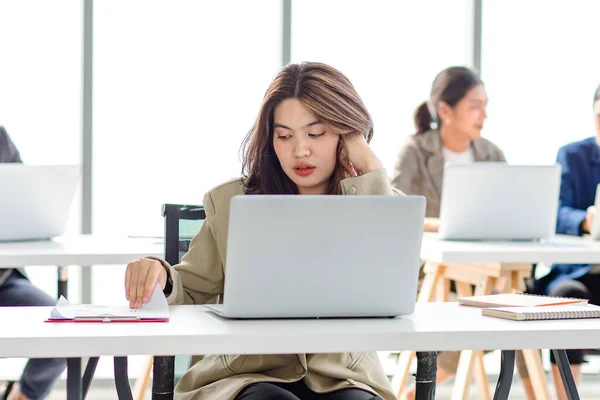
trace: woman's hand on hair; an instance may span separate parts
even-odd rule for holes
[[[345,137],[345,143],[348,153],[349,163],[345,167],[350,175],[351,176],[355,176],[367,173],[384,167],[382,163],[369,146],[364,136],[358,133],[355,133],[349,134]]]

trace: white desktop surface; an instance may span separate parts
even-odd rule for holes
[[[201,306],[171,306],[170,322],[164,323],[44,323],[50,312],[50,307],[0,307],[0,320],[19,322],[4,324],[0,332],[0,357],[81,357],[107,355],[121,356],[143,354],[165,355],[178,354],[264,354],[405,350],[428,351],[474,349],[572,348],[600,348],[600,319],[548,321],[514,321],[482,316],[480,309],[460,306],[456,303],[418,303],[414,315],[392,319],[252,320],[228,320],[211,313]]]
[[[421,258],[428,261],[440,263],[536,263],[543,262],[547,264],[558,263],[568,263],[581,264],[600,263],[600,241],[595,241],[587,237],[580,237],[561,235],[557,235],[553,238],[541,241],[456,241],[439,239],[435,233],[424,233],[421,252]]]
[[[125,264],[145,256],[165,257],[162,239],[148,238],[135,238],[87,235],[60,236],[47,241],[0,242],[0,268],[20,266],[55,265],[61,266],[72,265],[80,265],[84,266],[97,265]]]

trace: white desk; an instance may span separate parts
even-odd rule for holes
[[[0,268],[20,266],[39,266],[54,265],[59,267],[58,286],[58,293],[66,295],[67,265],[74,265],[85,266],[118,264],[123,265],[142,257],[147,256],[164,257],[164,246],[162,240],[156,239],[99,236],[93,235],[74,235],[60,237],[47,241],[5,242],[0,243]],[[82,279],[82,289],[81,298],[83,303],[91,303],[91,279],[89,274],[83,274]]]
[[[439,239],[436,233],[426,233],[422,240],[421,258],[435,264],[453,265],[455,271],[459,265],[485,263],[504,264],[532,264],[542,262],[546,264],[559,263],[589,264],[600,263],[600,242],[585,238],[572,236],[558,235],[551,239],[539,241],[453,241]],[[560,349],[565,348],[569,344],[564,342],[561,346],[555,347],[544,342],[545,334],[532,343],[530,347],[519,347],[523,349],[531,348],[536,349],[543,348]],[[538,391],[544,390],[545,379],[539,371],[532,374],[532,380]],[[565,335],[571,338],[578,348],[596,348],[597,344],[589,346],[565,331]],[[580,321],[576,321],[574,327],[584,326]],[[501,348],[503,347],[477,347],[481,349],[488,348]],[[463,381],[459,381],[459,387],[465,386]],[[433,276],[432,285],[436,286],[436,280]],[[468,273],[468,267],[464,267],[464,273]],[[545,393],[542,397],[549,397],[549,393]],[[461,376],[468,379],[468,374]]]
[[[91,235],[76,235],[59,237],[49,241],[8,242],[0,243],[0,268],[25,265],[29,266],[50,265],[79,265],[84,266],[95,265],[124,264],[144,256],[154,256],[163,257],[164,251],[162,240],[154,239],[97,236]]]
[[[588,238],[560,235],[548,240],[536,242],[532,241],[454,241],[438,239],[436,233],[426,233],[423,237],[421,253],[421,258],[436,263],[478,263],[482,262],[491,263],[536,263],[543,262],[548,264],[559,263],[587,264],[600,262],[600,241],[594,241]]]
[[[201,306],[172,306],[169,323],[45,323],[51,307],[0,307],[0,321],[19,320],[18,324],[8,324],[0,330],[0,357],[85,357],[107,355],[117,356],[155,354],[264,354],[381,351],[413,350],[418,351],[443,351],[486,348],[501,349],[548,348],[600,348],[600,319],[522,322],[481,316],[481,309],[459,306],[455,303],[417,303],[414,315],[391,319],[256,320],[227,320],[207,311]]]
[[[600,319],[580,320],[520,322],[481,316],[480,309],[461,307],[454,303],[418,303],[414,315],[392,319],[272,320],[227,320],[208,312],[201,306],[171,306],[171,318],[169,323],[44,323],[51,309],[47,307],[0,307],[0,320],[18,320],[19,324],[6,324],[0,331],[0,357],[89,357],[105,355],[121,356],[143,354],[264,354],[402,350],[425,351],[491,348],[498,349],[600,347]]]

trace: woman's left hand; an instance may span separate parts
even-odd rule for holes
[[[345,135],[345,142],[348,153],[349,161],[349,165],[345,166],[350,176],[357,176],[359,173],[364,174],[383,167],[382,163],[369,146],[364,136],[358,133],[354,133]]]

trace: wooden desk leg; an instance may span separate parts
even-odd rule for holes
[[[484,367],[483,358],[484,354],[483,351],[478,351],[475,357],[474,376],[477,388],[481,399],[491,399],[491,395],[489,389],[489,381]],[[459,297],[464,297],[473,296],[473,289],[471,285],[465,282],[456,282],[457,293]]]
[[[436,289],[442,280],[445,269],[445,265],[433,263],[426,263],[425,268],[425,274],[421,288],[417,300],[419,302],[429,302],[433,301],[436,293]],[[410,371],[410,366],[415,356],[415,352],[404,351],[401,352],[399,361],[391,383],[393,391],[395,392],[398,399],[402,399],[402,392],[407,384]]]
[[[449,300],[450,286],[450,280],[445,278],[446,277],[439,277],[438,279],[436,295],[436,301],[439,302],[448,302]]]
[[[474,296],[488,295],[491,294],[492,290],[497,286],[497,278],[488,276],[479,283],[476,287]]]
[[[463,350],[461,352],[451,398],[453,400],[467,400],[472,379],[474,359],[476,355],[477,350]]]
[[[472,287],[469,283],[463,282],[457,282],[459,281],[455,282],[458,297],[466,297],[473,296],[473,291]]]
[[[425,266],[426,270],[422,285],[419,293],[417,301],[420,302],[429,302],[433,301],[435,293],[438,283],[443,276],[445,269],[445,265],[429,263]]]
[[[68,280],[68,267],[64,266],[58,266],[58,270],[57,273],[58,277],[57,290],[58,296],[56,297],[60,298],[61,295],[67,298]]]
[[[474,369],[475,368],[479,369],[475,374],[477,386],[483,399],[487,399],[491,398],[487,376],[483,368],[483,350],[463,350],[460,357],[452,395],[452,400],[460,400],[467,399],[471,382],[473,377]],[[475,295],[479,295],[490,294],[492,290],[498,283],[498,279],[494,277],[486,277],[476,286]],[[468,296],[472,295],[472,289],[469,284],[462,282],[457,282],[457,291],[460,296]],[[480,364],[478,368],[476,364]]]
[[[152,372],[153,364],[153,356],[147,356],[140,376],[136,381],[133,390],[133,396],[134,400],[144,400],[144,395],[149,385]]]
[[[525,284],[525,280],[522,274],[518,271],[512,271],[511,277],[512,283],[511,285],[514,292],[525,292],[526,288]]]
[[[536,400],[551,400],[545,373],[543,369],[541,357],[539,350],[526,349],[522,351],[525,362],[536,398]]]
[[[479,400],[490,400],[492,399],[489,387],[489,380],[485,370],[483,358],[484,354],[483,350],[477,350],[474,359],[474,376],[479,395]]]
[[[402,392],[406,386],[408,382],[408,378],[410,374],[410,367],[412,362],[415,357],[416,353],[411,351],[403,351],[400,353],[400,357],[396,367],[396,371],[392,379],[391,385],[393,390],[396,395],[397,399],[401,400]]]

